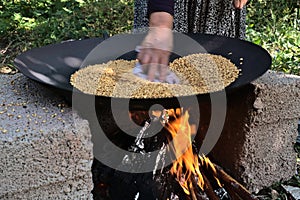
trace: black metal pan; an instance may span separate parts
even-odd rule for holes
[[[67,91],[72,91],[72,87],[69,82],[70,75],[79,69],[83,61],[90,51],[105,39],[101,38],[92,38],[94,39],[89,39],[72,41],[68,41],[56,44],[49,45],[39,48],[35,48],[27,51],[21,54],[16,57],[14,63],[17,69],[26,76],[36,81]]]
[[[73,89],[69,82],[69,78],[76,70],[89,64],[103,63],[112,58],[135,59],[137,54],[134,50],[134,46],[140,43],[144,36],[142,33],[138,35],[119,35],[117,39],[131,44],[132,48],[131,47],[125,51],[122,46],[114,45],[110,45],[110,48],[103,48],[103,55],[101,55],[102,47],[98,44],[103,44],[107,41],[101,38],[97,38],[74,41],[70,41],[62,43],[45,46],[41,48],[36,48],[25,52],[16,57],[15,64],[19,71],[30,78],[41,83],[54,87],[58,89],[67,96],[72,92],[80,92]],[[221,55],[231,60],[238,68],[242,70],[242,74],[230,85],[226,88],[226,92],[229,93],[240,87],[245,85],[256,79],[266,72],[271,67],[271,58],[267,51],[261,47],[252,43],[246,41],[220,36],[195,33],[186,35],[200,45],[202,49],[198,51]],[[178,105],[178,98],[187,99],[193,97],[185,96],[186,97],[174,98],[140,99],[130,99],[130,109],[147,109],[154,104],[159,104],[169,108]],[[193,47],[188,43],[181,41],[182,37],[175,36],[174,41],[175,48],[180,49],[180,53],[176,52],[171,56],[171,60],[179,56],[190,53],[194,51]],[[111,98],[98,96],[95,101],[105,105],[110,104]],[[128,101],[128,99],[114,98],[114,101]],[[206,98],[208,94],[204,95],[197,95],[198,99]],[[93,53],[89,53],[96,48],[95,47],[99,49]],[[89,57],[97,59],[89,59]],[[123,51],[118,50],[123,48]]]

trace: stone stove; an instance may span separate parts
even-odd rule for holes
[[[65,101],[39,84],[27,79],[21,74],[15,75],[0,75],[0,117],[1,121],[0,128],[0,148],[2,153],[0,157],[0,199],[44,198],[48,197],[76,199],[80,198],[92,199],[91,191],[93,187],[91,167],[93,159],[91,132],[87,122],[74,114],[71,108],[64,107],[62,113],[60,105]],[[265,75],[228,98],[228,111],[224,129],[220,139],[210,155],[214,160],[222,165],[226,171],[253,193],[280,180],[286,180],[295,174],[296,166],[296,154],[293,149],[293,145],[296,141],[298,120],[300,116],[300,77],[268,71]],[[74,123],[74,116],[76,116],[76,127]]]

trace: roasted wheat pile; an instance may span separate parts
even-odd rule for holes
[[[94,65],[83,68],[74,73],[71,77],[71,84],[76,88],[85,93],[100,96],[127,98],[159,98],[185,96],[190,95],[213,92],[218,91],[223,89],[235,80],[239,74],[239,69],[229,60],[219,55],[205,54],[193,54],[174,60],[170,65],[170,70],[174,72],[180,79],[180,84],[174,84],[151,82],[138,77],[133,74],[132,71],[137,61],[135,60],[130,61],[120,60],[111,61],[107,63]]]

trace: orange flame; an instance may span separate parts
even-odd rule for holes
[[[176,161],[174,162],[170,172],[174,175],[186,194],[190,196],[190,191],[193,187],[192,178],[203,191],[204,188],[204,180],[200,170],[199,165],[206,166],[211,169],[215,177],[216,171],[213,165],[208,158],[204,156],[200,157],[193,152],[191,136],[196,133],[196,125],[189,125],[189,114],[187,110],[183,115],[182,113],[182,109],[178,109],[174,110],[168,110],[168,115],[175,118],[174,122],[173,120],[166,125],[167,130],[171,133],[173,146],[173,151],[176,157]],[[221,185],[218,179],[216,178],[218,184]],[[200,163],[198,162],[200,158]]]

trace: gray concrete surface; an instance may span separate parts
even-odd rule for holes
[[[300,117],[300,77],[293,75],[289,75],[282,73],[271,71],[267,71],[269,72],[253,83],[256,87],[257,98],[256,99],[253,106],[257,110],[257,114],[255,115],[253,120],[257,122],[262,124],[269,123],[275,123],[282,119],[295,119]]]
[[[63,200],[84,200],[93,199],[93,197],[91,193],[90,192],[90,188],[89,184],[86,183],[86,180],[92,178],[89,176],[85,176],[83,177],[77,178],[64,181],[60,182],[53,183],[48,185],[44,185],[40,187],[35,188],[31,188],[28,190],[23,190],[19,192],[7,194],[1,197],[1,199],[6,200],[22,200],[26,199],[31,200],[56,199]]]
[[[88,122],[78,117],[64,101],[64,100],[43,86],[32,81],[20,74],[14,75],[0,75],[0,148],[1,152],[0,157],[0,199],[81,199],[79,198],[87,199],[91,198],[91,192],[93,185],[91,177],[91,165],[93,160],[91,137]]]
[[[233,96],[228,98],[228,117],[226,121],[224,129],[220,138],[211,155],[235,178],[248,188],[251,192],[257,192],[265,187],[270,186],[277,181],[290,179],[296,173],[296,153],[293,148],[296,141],[298,121],[300,117],[300,76],[289,75],[268,71],[265,75],[255,81],[248,87],[236,92]]]

